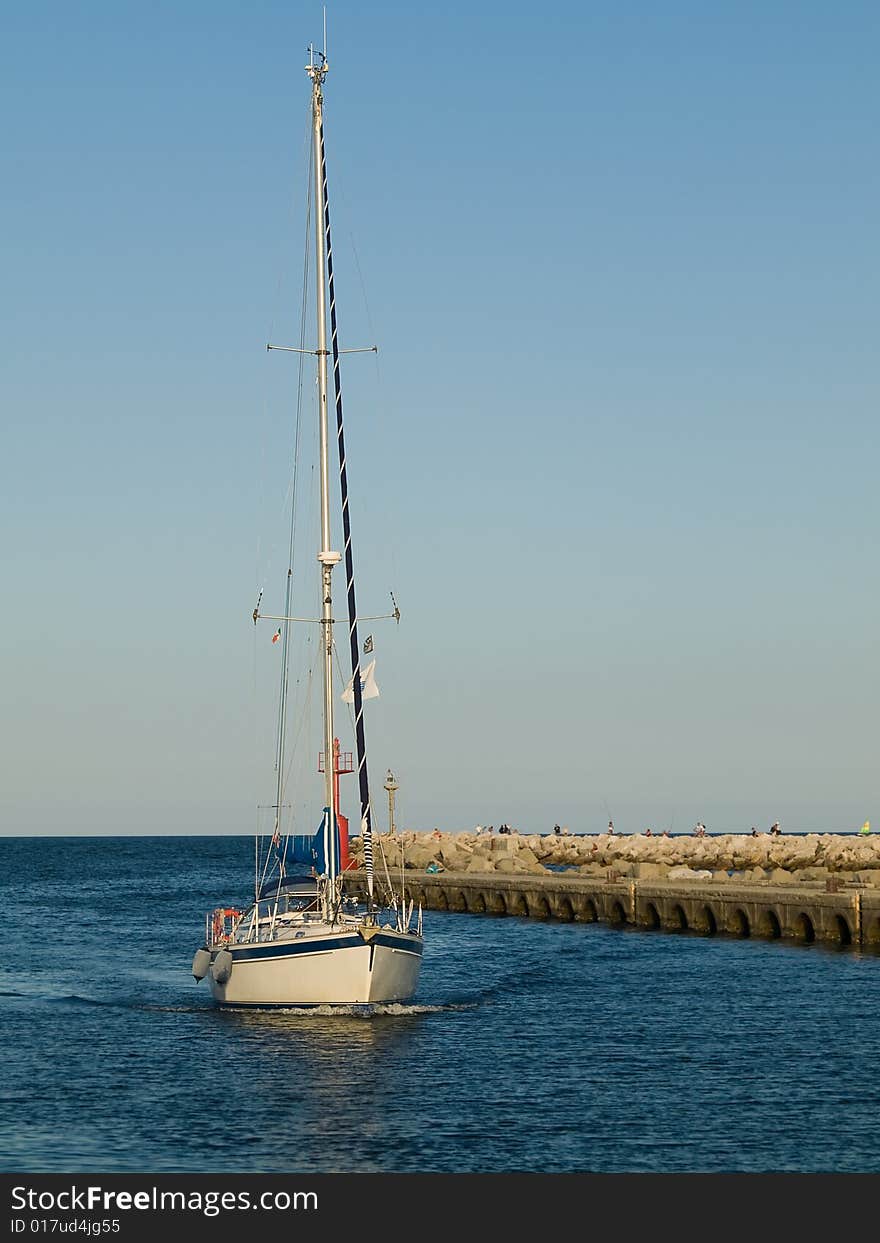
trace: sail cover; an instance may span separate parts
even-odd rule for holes
[[[302,834],[288,834],[275,849],[275,853],[279,870],[265,880],[261,886],[259,896],[264,897],[287,887],[311,880],[327,872],[327,864],[324,847],[324,818],[314,835]],[[335,856],[338,861],[340,855],[339,825],[337,817],[335,828]],[[324,817],[328,817],[329,809],[324,808]]]

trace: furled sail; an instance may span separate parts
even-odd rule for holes
[[[287,834],[275,849],[278,869],[260,885],[259,897],[263,897],[327,873],[328,868],[325,846],[324,819],[321,823],[316,834]],[[335,857],[339,858],[339,827],[337,818],[335,838]],[[324,818],[329,815],[329,808],[324,808]]]

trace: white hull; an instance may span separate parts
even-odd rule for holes
[[[414,933],[403,933],[390,928],[368,929],[366,936],[355,930],[336,928],[294,939],[286,937],[269,941],[226,945],[233,962],[226,981],[219,984],[210,969],[207,974],[213,998],[224,1006],[308,1006],[364,1004],[407,1001],[415,993],[421,964],[422,938]],[[212,952],[213,962],[220,947]]]

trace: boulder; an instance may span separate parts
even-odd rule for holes
[[[631,864],[631,874],[634,878],[641,879],[656,879],[664,876],[668,873],[668,869],[665,865],[655,862],[643,861],[639,861]],[[589,868],[596,865],[587,864],[581,867],[581,872]]]
[[[509,856],[504,855],[497,860],[495,867],[496,873],[515,873],[520,874],[533,873],[546,874],[546,869],[539,863],[531,864],[520,859],[519,855]]]
[[[828,868],[823,866],[809,866],[798,870],[798,879],[807,882],[824,882],[830,874]]]
[[[412,869],[423,870],[429,863],[441,860],[441,851],[437,849],[437,842],[432,845],[425,842],[420,842],[406,847],[406,866]],[[394,863],[399,867],[399,851],[396,858],[392,860],[386,848],[386,859],[390,869]],[[381,853],[377,851],[377,857],[381,859]],[[444,866],[448,866],[444,859]]]
[[[442,845],[436,856],[447,871],[453,872],[466,870],[472,858],[472,853],[458,849],[454,846]]]

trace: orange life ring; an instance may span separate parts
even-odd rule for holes
[[[212,929],[214,944],[230,941],[232,934],[232,929],[227,934],[226,925],[227,918],[234,921],[240,918],[242,912],[235,908],[216,908],[213,914]]]

